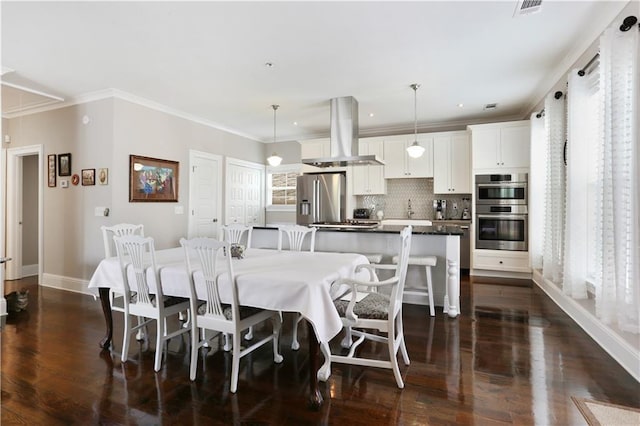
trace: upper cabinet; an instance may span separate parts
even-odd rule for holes
[[[407,153],[406,148],[412,144],[414,140],[414,135],[407,135],[387,137],[384,138],[384,159],[385,163],[384,174],[385,179],[398,178],[424,178],[433,177],[433,137],[429,134],[418,134],[418,143],[425,148],[424,154],[418,158],[412,158]]]
[[[456,193],[471,194],[471,151],[469,133],[465,131],[461,132],[450,132],[433,134],[434,170],[434,193],[439,194],[452,194]]]
[[[361,195],[382,194],[386,194],[386,182],[384,178],[384,174],[385,166],[379,165],[352,166],[352,183],[353,195]],[[379,159],[384,159],[384,146],[382,138],[364,138],[359,140],[359,155],[377,155]]]
[[[530,162],[530,122],[526,121],[520,121],[468,126],[472,135],[472,147],[473,169],[529,168]]]
[[[325,158],[330,156],[330,138],[323,138],[317,139],[307,140],[301,143],[301,159],[321,158]]]

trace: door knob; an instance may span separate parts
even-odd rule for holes
[[[217,223],[218,221],[217,217],[216,219],[215,217],[213,220],[214,223]]]

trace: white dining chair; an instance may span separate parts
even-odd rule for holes
[[[240,224],[231,224],[227,225],[221,227],[222,232],[222,236],[221,240],[233,244],[242,244],[244,235],[246,234],[246,240],[245,248],[251,248],[252,233],[253,227]]]
[[[113,257],[117,255],[114,241],[114,237],[117,237],[129,235],[135,235],[144,236],[144,226],[141,224],[120,223],[112,226],[102,226],[100,227],[103,239],[105,258]],[[109,292],[110,303],[112,311],[124,312],[123,294],[112,288]],[[146,334],[144,329],[140,328],[136,337],[137,340],[143,340]],[[138,318],[138,323],[141,324],[143,320],[142,318]]]
[[[250,248],[251,246],[252,233],[253,227],[240,224],[232,224],[228,225],[222,226],[221,231],[222,233],[221,240],[233,244],[241,244],[243,240],[243,237],[246,233],[246,248]],[[231,351],[231,343],[227,334],[225,334],[225,343],[223,347],[225,351]],[[253,337],[253,328],[250,327],[244,337],[245,340],[251,340]]]
[[[185,298],[164,296],[159,270],[156,264],[154,242],[153,238],[136,235],[128,235],[114,238],[122,276],[124,291],[124,334],[121,361],[126,362],[131,334],[152,321],[156,321],[157,331],[154,371],[160,371],[164,343],[172,338],[191,330],[181,327],[176,331],[169,333],[167,327],[167,318],[189,309],[189,300]],[[155,294],[151,292],[148,280],[148,270],[152,271],[155,281]],[[130,315],[135,315],[146,320],[132,328]],[[133,291],[131,283],[136,284]]]
[[[315,248],[315,235],[317,231],[317,228],[298,225],[286,225],[278,227],[278,250],[283,251],[284,236],[286,236],[287,246],[290,251],[302,251],[305,246],[305,239],[309,234],[310,238],[309,243],[307,247],[310,252],[314,252]],[[300,346],[298,339],[298,327],[303,318],[300,314],[296,314],[294,319],[293,328],[291,348],[294,350],[298,350]]]
[[[401,231],[398,264],[368,264],[357,266],[356,271],[366,269],[370,270],[370,280],[366,281],[344,278],[337,280],[332,284],[332,288],[339,288],[345,285],[349,286],[349,292],[333,302],[341,318],[346,335],[342,342],[342,346],[349,349],[348,355],[335,355],[331,353],[328,342],[321,344],[322,353],[332,362],[392,369],[399,388],[403,388],[404,384],[400,372],[397,357],[398,349],[406,366],[410,363],[404,339],[402,316],[402,300],[408,265],[412,227],[408,226]],[[382,342],[388,345],[389,360],[372,359],[357,356],[356,350],[366,339],[376,342]],[[391,270],[395,274],[390,278],[379,282],[375,270]],[[318,377],[322,380],[327,380],[329,371],[320,371]],[[377,330],[387,336],[364,331],[372,329]],[[352,335],[360,337],[354,343],[351,339]],[[391,293],[377,291],[384,288],[389,289]]]
[[[208,339],[200,337],[199,329],[213,330],[222,333],[227,333],[233,336],[232,365],[230,391],[234,394],[237,389],[240,359],[266,343],[272,342],[274,362],[281,363],[283,359],[279,352],[279,335],[281,324],[279,312],[252,307],[240,306],[238,298],[238,291],[228,244],[211,238],[196,238],[188,240],[182,238],[180,242],[185,252],[186,266],[189,279],[190,305],[193,312],[191,324],[191,346],[190,379],[195,381],[199,348],[207,345],[214,336]],[[242,331],[267,320],[273,321],[273,330],[270,335],[242,349],[240,335]],[[230,303],[222,303],[220,296],[220,276],[227,274],[231,297]],[[203,287],[205,294],[197,295],[195,274],[200,274],[205,283]]]

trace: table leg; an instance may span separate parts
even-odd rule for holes
[[[318,357],[319,349],[319,343],[313,327],[311,323],[307,321],[308,330],[309,352],[309,386],[310,390],[309,401],[310,409],[319,410],[323,403],[323,398],[319,389],[317,373],[319,368],[319,355]]]
[[[110,289],[105,287],[99,287],[99,294],[102,308],[105,319],[106,325],[106,334],[100,343],[100,347],[104,349],[108,349],[111,344],[113,333],[113,327],[112,312],[110,302],[109,293]]]

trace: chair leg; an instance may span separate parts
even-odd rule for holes
[[[344,327],[345,332],[345,336],[341,342],[341,347],[345,348],[350,348],[352,344],[352,328],[350,327]]]
[[[225,352],[229,352],[232,348],[231,344],[232,345],[230,337],[228,333],[223,333],[225,341],[223,348],[223,349]]]
[[[397,317],[398,327],[398,335],[401,340],[400,341],[400,349],[403,359],[405,365],[409,365],[410,361],[406,347],[404,338],[403,323],[401,318],[401,314]]]
[[[429,305],[430,311],[430,316],[435,316],[435,315],[433,292],[432,278],[431,267],[426,265],[427,290],[428,290]]]
[[[300,346],[298,339],[298,325],[300,321],[301,321],[303,317],[299,314],[296,314],[293,325],[293,332],[291,348],[293,350],[297,350],[301,347]]]
[[[320,342],[320,348],[325,360],[323,364],[320,368],[317,373],[317,377],[319,381],[326,382],[331,374],[331,354],[330,347],[328,342]]]
[[[147,335],[147,330],[146,326],[144,327],[140,327],[137,332],[136,337],[136,341],[141,341],[145,339]],[[141,325],[145,320],[146,322],[146,318],[138,316],[137,319],[138,325]]]
[[[124,329],[123,344],[121,358],[121,362],[126,362],[127,359],[130,340],[131,329],[130,316],[126,311],[124,314]]]
[[[252,326],[248,328],[248,332],[245,334],[244,339],[248,341],[252,340],[253,338],[253,326]]]
[[[394,348],[395,338],[395,332],[392,330],[390,330],[388,336],[388,350],[393,371],[398,387],[402,389],[404,385],[400,372],[397,357],[397,353]]]
[[[237,389],[239,371],[240,353],[240,332],[233,333],[232,367],[231,376],[231,381],[230,392],[235,393]]]
[[[276,316],[272,317],[273,331],[273,348],[274,362],[279,364],[283,361],[283,357],[280,353],[279,346],[279,339],[281,327],[282,324],[280,319]]]
[[[166,329],[166,318],[156,320],[157,326],[157,333],[156,348],[154,369],[156,372],[160,370],[163,352],[165,331]]]
[[[197,361],[199,350],[200,345],[199,344],[200,341],[199,336],[199,329],[192,324],[191,333],[191,349],[190,372],[190,379],[191,381],[195,380],[196,376],[197,365]]]

